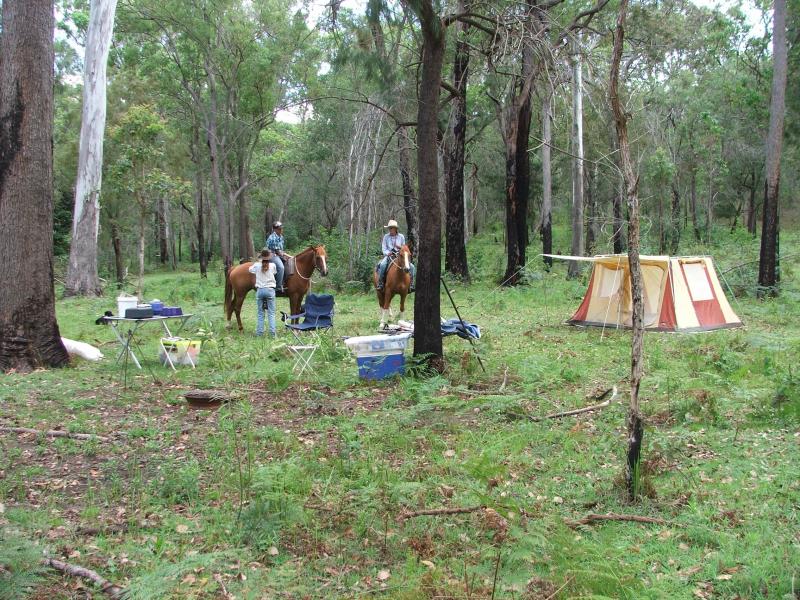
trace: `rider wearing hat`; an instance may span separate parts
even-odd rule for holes
[[[383,229],[388,229],[388,233],[385,234],[382,241],[382,250],[383,258],[377,265],[378,278],[377,289],[382,290],[384,285],[387,270],[393,254],[399,251],[406,242],[404,235],[399,233],[397,220],[391,219]],[[411,282],[409,291],[414,292],[416,266],[411,262],[410,267]]]
[[[285,252],[285,241],[283,235],[283,225],[279,220],[273,223],[273,230],[266,240],[266,248],[273,252],[270,261],[276,268],[276,284],[277,290],[282,291],[284,288],[284,260],[288,260],[289,256]]]

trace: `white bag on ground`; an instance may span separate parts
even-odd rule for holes
[[[64,346],[70,356],[77,356],[86,360],[93,361],[98,361],[103,358],[103,355],[99,349],[87,343],[68,339],[62,337],[61,339]]]

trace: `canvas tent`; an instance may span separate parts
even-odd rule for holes
[[[733,311],[722,289],[711,258],[707,256],[689,257],[641,256],[644,304],[644,325],[646,330],[683,332],[702,331],[742,326],[742,322]],[[593,269],[586,294],[580,306],[568,322],[572,325],[623,328],[631,326],[632,306],[629,264],[627,254],[587,257],[553,256],[553,258],[593,262]]]

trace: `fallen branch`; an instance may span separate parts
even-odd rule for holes
[[[76,535],[89,536],[105,535],[117,533],[125,533],[129,528],[128,524],[119,524],[117,525],[110,525],[98,527],[80,526],[75,531]]]
[[[604,408],[610,405],[617,396],[617,389],[615,385],[611,390],[607,390],[604,395],[607,395],[610,391],[613,394],[606,400],[600,403],[581,408],[563,412],[553,413],[547,415],[536,417],[533,416],[529,417],[531,421],[536,422],[542,421],[548,419],[552,419],[575,415],[590,412]]]
[[[98,586],[105,593],[111,597],[117,599],[123,599],[125,590],[109,581],[104,578],[94,571],[89,569],[50,558],[52,559],[43,559],[42,564],[49,567],[71,576],[90,580]]]
[[[460,507],[431,509],[426,509],[415,511],[402,511],[398,517],[401,521],[420,516],[432,516],[458,514],[465,514],[475,512],[482,510],[485,506],[473,506],[471,507]]]
[[[501,395],[504,391],[506,387],[508,379],[508,368],[506,365],[504,372],[502,383],[498,391]]]
[[[31,428],[21,427],[0,426],[0,432],[21,433],[34,434],[52,438],[65,438],[81,440],[89,440],[108,441],[109,438],[95,434],[79,433],[73,433],[57,430],[39,430]]]
[[[664,525],[669,523],[663,519],[636,515],[629,515],[613,513],[600,514],[590,513],[584,518],[577,520],[565,520],[566,524],[571,527],[576,527],[582,525],[586,525],[600,521],[623,521]]]

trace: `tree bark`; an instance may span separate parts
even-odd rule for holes
[[[583,233],[584,223],[584,188],[583,159],[584,155],[583,134],[582,64],[579,43],[575,40],[573,50],[572,65],[573,69],[572,84],[572,165],[572,229],[571,252],[572,256],[582,256],[585,250]],[[568,277],[572,278],[580,275],[582,268],[580,261],[569,261]]]
[[[680,220],[681,200],[677,181],[673,181],[672,186],[672,202],[671,209],[670,232],[670,244],[669,253],[674,256],[678,254],[681,235],[681,225]]]
[[[620,163],[625,183],[626,198],[629,212],[628,237],[628,255],[633,309],[632,320],[631,385],[630,402],[627,421],[628,447],[625,476],[629,498],[634,500],[638,492],[638,480],[643,430],[639,401],[639,390],[642,376],[643,358],[643,339],[644,335],[643,318],[644,311],[642,289],[642,277],[639,253],[640,242],[639,233],[639,215],[638,182],[631,157],[627,129],[627,117],[619,97],[619,69],[623,48],[625,23],[628,0],[621,0],[614,38],[610,77],[609,98],[614,116],[620,153]]]
[[[467,90],[469,55],[469,47],[466,39],[469,29],[468,25],[459,21],[454,25],[456,41],[453,68],[453,86],[457,93],[451,104],[451,114],[445,148],[445,156],[446,230],[445,271],[468,282],[469,276],[466,248],[464,178],[465,152],[467,117]],[[461,13],[467,12],[465,0],[458,0],[457,11]]]
[[[770,117],[766,148],[766,181],[763,210],[762,233],[759,266],[759,293],[773,296],[777,295],[777,284],[779,280],[778,265],[779,205],[780,167],[782,149],[787,71],[786,0],[775,0],[773,20],[773,72],[770,108]]]
[[[225,204],[226,200],[224,197],[221,184],[219,152],[219,143],[217,129],[217,113],[216,80],[206,60],[206,65],[209,95],[209,108],[206,126],[206,139],[209,150],[210,166],[212,187],[216,203],[219,236],[223,263],[226,267],[231,264],[232,252],[229,233],[229,226]]]
[[[434,368],[441,369],[443,353],[440,323],[441,236],[441,214],[439,190],[439,174],[437,150],[437,121],[439,109],[439,94],[445,45],[444,27],[430,0],[403,0],[418,16],[422,32],[422,56],[421,77],[418,89],[418,110],[417,123],[419,206],[419,242],[417,280],[417,297],[414,304],[415,332],[414,355],[429,357],[428,363]]]
[[[56,318],[53,282],[53,158],[54,12],[53,0],[4,0],[2,7],[2,36],[0,40],[0,283],[0,369],[26,371],[41,367],[58,367],[68,363],[68,355],[62,343]]]
[[[116,280],[119,288],[124,283],[125,275],[125,270],[124,261],[122,253],[122,248],[120,230],[119,225],[116,219],[112,219],[110,223],[112,243],[114,254]]]
[[[526,250],[528,239],[527,217],[530,188],[530,159],[528,153],[531,116],[531,101],[532,85],[535,73],[533,41],[537,33],[533,15],[534,1],[528,0],[524,25],[527,38],[523,46],[521,72],[512,91],[506,107],[500,114],[505,148],[505,226],[507,265],[502,284],[508,286],[518,285],[526,263]]]
[[[100,296],[103,290],[98,277],[97,259],[100,206],[99,201],[102,179],[103,153],[103,143],[106,115],[106,69],[112,36],[117,0],[92,0],[90,10],[84,61],[83,101],[74,212],[70,252],[64,295]]]
[[[139,228],[138,235],[138,269],[137,294],[141,301],[143,294],[143,280],[144,272],[145,250],[146,212],[141,201],[140,202]]]
[[[751,235],[756,236],[757,217],[756,192],[757,188],[756,183],[756,174],[755,169],[752,169],[751,174],[751,184],[749,190],[749,196],[746,223],[747,230]]]
[[[701,234],[699,226],[697,210],[697,171],[696,167],[692,166],[690,176],[690,194],[689,198],[690,202],[690,210],[694,235],[697,242],[701,242]]]
[[[170,258],[169,254],[168,216],[167,218],[167,202],[163,195],[160,194],[156,203],[156,210],[157,230],[159,246],[159,259],[162,266],[167,264]]]
[[[598,225],[597,202],[596,186],[598,181],[599,163],[594,163],[593,169],[585,169],[585,208],[587,216],[586,221],[586,238],[585,251],[587,255],[591,255],[595,253],[595,246],[599,237]]]
[[[541,148],[542,174],[542,200],[540,233],[543,254],[552,254],[552,165],[551,156],[552,134],[552,87],[548,79],[542,103],[542,138],[543,142]],[[548,270],[552,265],[552,258],[544,257],[544,262]]]
[[[614,160],[619,169],[619,177],[615,178],[614,187],[612,194],[612,215],[613,231],[611,240],[614,254],[622,254],[625,250],[625,237],[624,233],[625,223],[623,212],[624,190],[625,184],[618,158],[619,150],[619,145],[616,130],[615,123],[612,116],[611,125],[610,129],[611,133],[611,145],[614,152]]]
[[[407,240],[413,252],[417,253],[418,227],[418,221],[417,217],[418,207],[418,198],[412,180],[412,174],[410,150],[411,146],[407,127],[403,126],[398,130],[398,152],[399,164],[403,193],[403,206],[406,220],[407,230]]]

